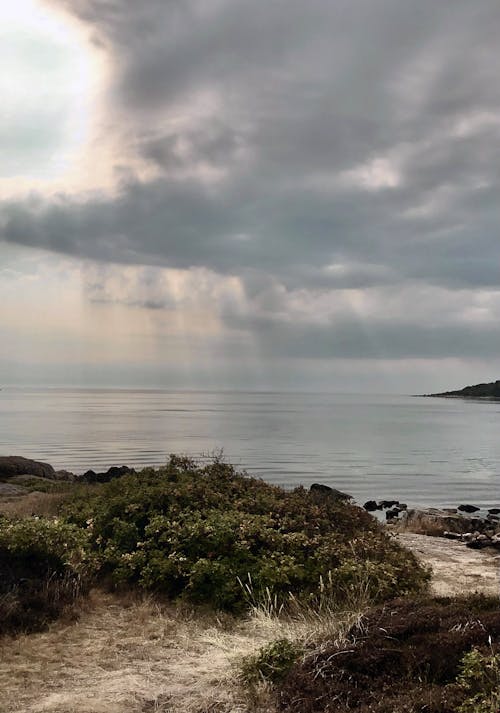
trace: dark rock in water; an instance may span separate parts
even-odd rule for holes
[[[330,493],[332,492],[332,488],[331,487],[324,484],[314,483],[310,486],[310,491],[326,493]]]
[[[81,476],[81,480],[82,480],[89,483],[97,482],[97,472],[96,474],[94,470],[89,470],[82,474]]]
[[[491,508],[489,509],[488,510],[488,514],[493,515],[499,515],[500,513],[500,508]]]
[[[373,500],[370,500],[366,502],[363,506],[366,511],[371,512],[375,511],[379,509],[377,502]]]
[[[394,509],[390,509],[386,510],[386,520],[390,520],[397,519],[399,515],[400,510],[397,508],[392,508]]]
[[[398,506],[401,512],[402,510],[406,511],[408,508],[407,504],[405,503],[400,503]]]
[[[346,501],[352,499],[352,496],[329,486],[322,484],[317,483],[313,483],[310,487],[311,494],[323,496],[328,496],[340,501]]]
[[[50,479],[55,479],[55,472],[53,467],[49,464],[28,459],[18,456],[8,456],[6,457],[0,457],[0,479],[6,479],[18,475],[32,475]]]
[[[383,509],[392,508],[395,506],[399,506],[399,501],[395,500],[382,500],[378,502],[379,509]]]
[[[130,473],[135,472],[135,471],[127,466],[111,466],[106,473],[106,475],[110,480],[114,478],[121,477]]]
[[[105,483],[128,474],[135,473],[135,470],[126,466],[113,466],[105,472],[100,473],[90,470],[80,476],[80,480],[89,483]]]
[[[480,508],[472,505],[466,504],[462,504],[458,506],[458,511],[469,513],[479,512]]]

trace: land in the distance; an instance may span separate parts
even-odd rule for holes
[[[500,400],[500,380],[488,383],[482,383],[465,387],[459,390],[455,390],[437,393],[427,394],[423,394],[423,396],[430,397],[455,398],[491,400]]]

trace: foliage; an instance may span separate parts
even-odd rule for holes
[[[88,581],[92,570],[92,563],[88,553],[88,538],[86,532],[76,526],[57,520],[34,518],[13,521],[0,516],[0,634],[16,631],[41,628],[47,620],[54,618],[70,603],[75,600]]]
[[[461,671],[458,681],[467,694],[467,698],[459,709],[459,713],[497,713],[500,709],[500,654],[496,654],[492,651],[485,653],[475,647],[462,658]]]
[[[320,641],[316,649],[295,663],[276,691],[280,711],[290,713],[425,713],[498,713],[498,654],[493,649],[485,656],[489,642],[498,641],[500,636],[500,609],[497,597],[474,596],[450,598],[400,598],[371,609],[338,641]]]
[[[247,606],[243,582],[251,581],[254,594],[270,592],[282,601],[291,594],[303,596],[316,592],[320,578],[328,573],[339,596],[355,586],[362,573],[368,573],[370,595],[377,600],[417,590],[424,586],[428,575],[410,553],[398,546],[365,511],[325,494],[319,498],[300,487],[290,492],[237,472],[218,458],[202,468],[189,459],[172,456],[169,463],[159,470],[147,469],[86,490],[83,495],[76,495],[64,508],[68,521],[86,530],[102,576],[109,576],[115,585],[134,584],[148,590],[162,592],[171,597],[183,596],[193,602],[207,602],[220,609],[240,610]]]
[[[278,683],[284,679],[294,664],[303,652],[299,646],[288,639],[284,638],[271,642],[265,646],[261,647],[255,655],[245,657],[240,667],[242,682],[252,685],[263,680],[274,684]]]

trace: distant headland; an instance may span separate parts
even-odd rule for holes
[[[428,394],[423,394],[423,396],[430,397],[456,398],[471,399],[494,400],[500,400],[500,380],[488,383],[482,383],[470,386],[467,386],[459,390]]]

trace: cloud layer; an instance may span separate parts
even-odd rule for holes
[[[252,334],[266,358],[347,358],[494,357],[500,345],[499,307],[500,84],[496,75],[500,61],[500,10],[496,0],[409,0],[309,1],[191,0],[51,0],[85,24],[97,52],[106,53],[112,66],[100,141],[122,147],[115,154],[115,190],[96,193],[89,174],[88,191],[51,197],[32,195],[0,203],[0,236],[4,241],[114,264],[93,277],[87,291],[90,299],[158,309],[172,308],[172,280],[189,287],[190,299],[210,305],[227,332]],[[180,297],[175,309],[187,309]]]

